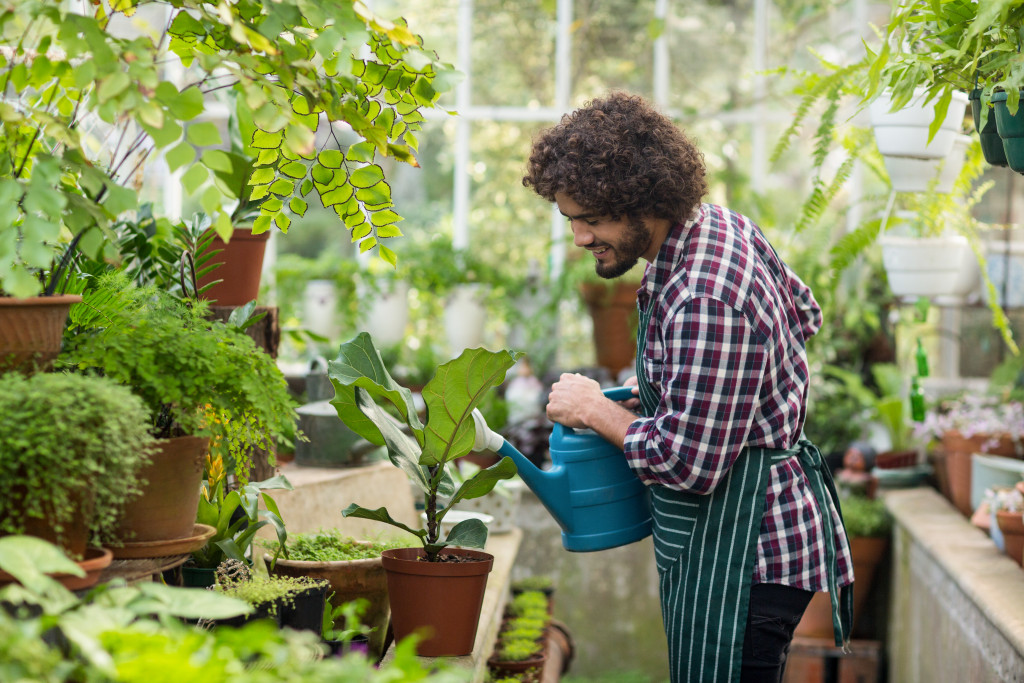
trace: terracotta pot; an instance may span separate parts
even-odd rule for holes
[[[965,517],[970,517],[973,512],[971,504],[972,462],[972,454],[977,453],[1007,457],[1016,457],[1016,444],[1008,437],[1001,437],[998,442],[985,448],[986,443],[993,438],[989,435],[980,434],[967,438],[957,431],[945,432],[942,439],[942,449],[945,454],[946,481],[949,493],[948,498]]]
[[[220,264],[217,268],[199,279],[198,284],[200,288],[216,280],[222,280],[203,294],[203,298],[213,301],[219,306],[242,306],[251,301],[256,300],[259,292],[264,256],[270,231],[254,236],[249,228],[236,228],[233,232],[230,242],[226,243],[218,236],[213,237],[210,251],[220,251],[210,258],[206,265]]]
[[[91,490],[80,488],[78,489],[68,489],[70,503],[77,510],[59,532],[53,527],[52,516],[48,514],[46,518],[24,517],[24,534],[42,539],[60,547],[71,559],[85,557],[89,538],[89,528],[93,514],[93,496]],[[11,494],[15,502],[24,495],[24,489],[18,486]],[[44,510],[52,508],[44,504]]]
[[[270,555],[263,555],[269,571],[273,575],[326,579],[331,584],[327,594],[334,593],[330,601],[334,607],[358,599],[365,599],[369,603],[362,617],[362,624],[376,629],[371,633],[370,648],[375,653],[380,654],[385,636],[390,612],[388,598],[388,582],[380,557],[375,558],[343,561],[302,561],[279,558],[272,568]]]
[[[889,536],[882,537],[854,537],[849,539],[855,577],[854,596],[853,625],[855,625],[870,592],[879,565],[888,547]],[[796,636],[832,639],[834,635],[831,608],[831,598],[828,593],[818,592],[813,597],[795,631]]]
[[[881,469],[890,469],[907,467],[911,467],[917,464],[917,459],[918,455],[916,450],[905,450],[903,451],[888,451],[877,455],[875,459],[875,466]]]
[[[75,563],[87,573],[82,577],[65,574],[54,574],[50,576],[66,588],[75,591],[90,588],[99,582],[102,573],[112,563],[113,557],[111,550],[101,548],[88,548],[84,554],[84,559]],[[14,582],[14,577],[8,573],[0,570],[0,588]]]
[[[529,659],[520,661],[514,661],[502,660],[497,653],[492,655],[488,660],[488,668],[491,674],[491,679],[496,680],[507,677],[516,679],[525,683],[535,683],[540,681],[542,672],[548,658],[545,646],[540,653]]]
[[[76,295],[65,295],[24,298],[0,297],[0,373],[15,370],[27,373],[48,370],[60,351],[63,331],[71,305],[81,301],[83,297]]]
[[[205,437],[186,436],[159,441],[159,448],[148,465],[141,470],[139,476],[147,482],[140,497],[127,504],[115,532],[117,538],[134,543],[186,538],[193,535],[201,489],[204,457],[207,451],[209,439]]]
[[[580,287],[581,294],[593,321],[593,338],[597,363],[608,370],[614,378],[624,369],[632,365],[636,349],[636,325],[637,315],[636,292],[639,285],[635,282],[614,282],[610,286],[602,283],[582,283]]]
[[[422,656],[464,656],[472,653],[488,576],[493,564],[493,556],[485,552],[462,548],[446,548],[441,554],[462,556],[463,562],[425,562],[425,552],[420,548],[386,549],[382,554],[382,561],[387,577],[395,640],[399,641],[419,630],[425,637],[417,643],[417,653]]]
[[[999,529],[1003,535],[1005,552],[1021,566],[1024,567],[1024,515],[1020,512],[1013,512],[1000,510],[995,513]]]

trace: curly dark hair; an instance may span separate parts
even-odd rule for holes
[[[556,192],[562,192],[587,209],[616,218],[638,219],[644,217],[667,219],[677,222],[689,217],[707,192],[703,154],[675,124],[640,97],[621,92],[613,92],[563,117],[560,123],[544,131],[534,142],[523,184],[549,201],[554,201]]]

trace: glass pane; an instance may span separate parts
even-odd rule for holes
[[[472,75],[472,102],[476,105],[501,106],[551,106],[554,95],[554,72],[556,24],[556,2],[535,0],[475,0],[473,22]]]
[[[578,0],[574,3],[572,39],[573,101],[579,101],[602,95],[609,90],[618,89],[649,96],[652,90],[653,56],[653,40],[650,33],[654,16],[654,0]]]

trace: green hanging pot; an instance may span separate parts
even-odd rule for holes
[[[1020,107],[1015,115],[1010,114],[1007,104],[1007,94],[1003,92],[993,93],[992,102],[996,117],[998,131],[1009,167],[1016,172],[1024,174],[1024,106]]]
[[[998,133],[996,118],[994,111],[990,110],[985,126],[981,127],[980,118],[982,104],[980,99],[981,89],[976,89],[971,91],[969,99],[975,128],[978,132],[984,157],[987,162],[993,166],[1005,167],[1008,165],[1002,141]]]

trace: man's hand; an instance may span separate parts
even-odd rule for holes
[[[594,408],[598,402],[607,401],[598,382],[579,374],[563,373],[557,382],[552,385],[546,412],[549,419],[568,427],[577,428],[591,428],[588,418],[591,414],[590,409]]]

